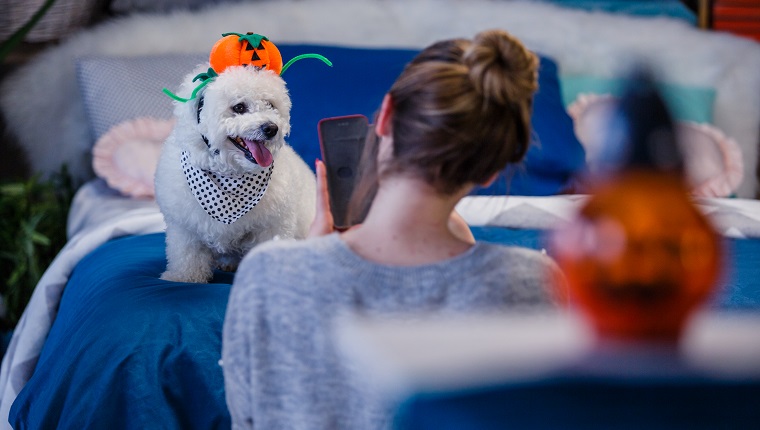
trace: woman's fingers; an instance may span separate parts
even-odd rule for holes
[[[316,211],[315,218],[310,228],[308,237],[313,237],[320,236],[332,233],[334,229],[333,225],[334,221],[330,206],[329,192],[327,183],[326,170],[324,163],[320,160],[316,160],[315,166],[316,174]]]
[[[324,164],[321,160],[316,160],[315,164],[316,172],[317,194],[317,203],[318,209],[322,209],[326,213],[331,214],[329,196],[329,192],[327,183],[326,168]]]

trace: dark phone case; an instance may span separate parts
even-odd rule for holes
[[[360,160],[370,123],[365,115],[350,115],[323,119],[318,124],[318,132],[322,157],[326,167],[331,206],[335,227],[340,229],[350,227],[348,219],[348,206],[357,178]]]

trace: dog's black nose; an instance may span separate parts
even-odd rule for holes
[[[260,128],[263,133],[268,139],[271,138],[277,134],[278,130],[278,126],[272,122],[268,122],[263,124]]]

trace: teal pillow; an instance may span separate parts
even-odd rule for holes
[[[716,92],[714,88],[681,85],[669,83],[660,83],[660,88],[663,96],[675,118],[679,120],[701,123],[712,123],[713,117],[713,108]],[[620,96],[627,80],[620,78],[606,78],[588,75],[566,75],[560,77],[563,103],[567,106],[573,103],[579,94],[587,93],[598,94],[611,94],[615,96]]]
[[[606,0],[602,1],[598,0],[547,0],[551,3],[555,3],[565,7],[581,9],[592,11],[649,17],[665,16],[670,18],[682,20],[693,25],[697,25],[697,14],[690,9],[685,3],[689,2],[677,0]]]

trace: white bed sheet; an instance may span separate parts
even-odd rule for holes
[[[67,222],[67,236],[70,240],[79,233],[96,227],[104,222],[115,220],[125,215],[131,216],[136,212],[158,212],[158,206],[155,200],[130,198],[109,187],[104,180],[98,178],[85,183],[77,192],[72,202]]]
[[[457,210],[471,226],[497,226],[528,229],[552,229],[558,227],[561,223],[570,221],[588,197],[584,195],[563,195],[543,197],[509,196],[476,196],[464,198],[457,206]],[[709,217],[717,231],[726,237],[737,238],[760,238],[760,201],[747,199],[717,198],[699,198],[694,201],[700,209]]]

